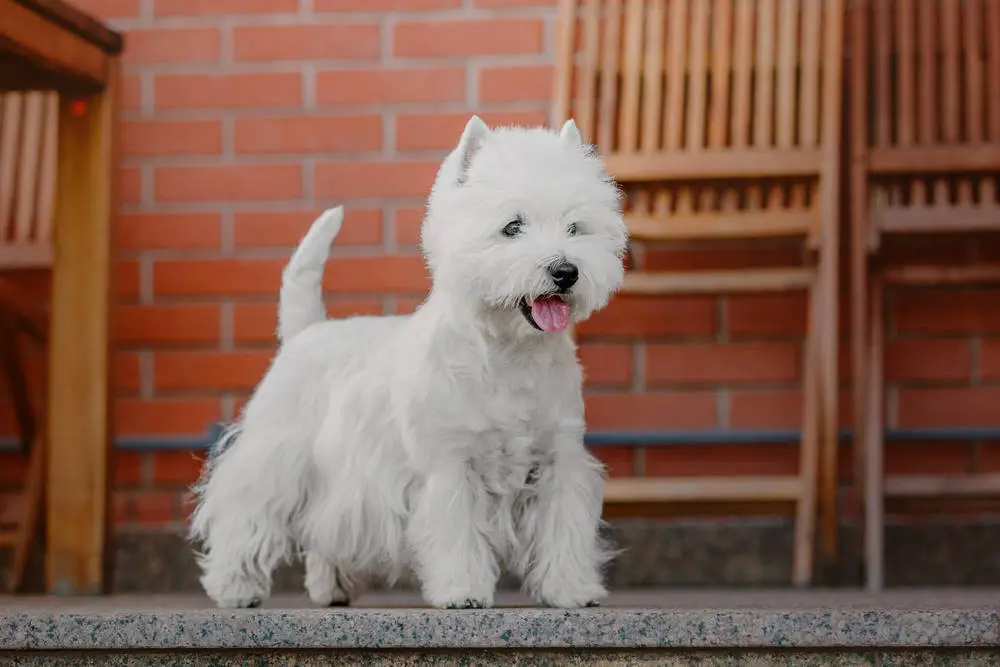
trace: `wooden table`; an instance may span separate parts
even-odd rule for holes
[[[60,0],[0,0],[0,90],[57,90],[60,94],[58,165],[51,314],[48,417],[49,448],[46,481],[46,580],[49,593],[76,594],[105,592],[109,581],[109,468],[112,427],[110,393],[111,221],[114,209],[115,149],[122,36]]]

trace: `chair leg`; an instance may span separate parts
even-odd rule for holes
[[[884,362],[883,289],[881,278],[874,274],[871,283],[869,324],[870,333],[867,375],[865,436],[863,445],[865,514],[864,547],[866,586],[870,591],[880,591],[884,586],[884,424],[883,416],[884,398],[883,366]]]
[[[833,569],[837,563],[839,528],[839,490],[838,467],[839,443],[838,432],[839,366],[838,362],[839,344],[839,307],[837,262],[836,253],[829,253],[820,260],[829,264],[823,274],[821,286],[824,295],[817,324],[819,367],[818,381],[820,385],[820,444],[822,460],[820,464],[820,504],[821,520],[820,542],[824,569]]]
[[[793,562],[793,584],[797,587],[806,587],[811,584],[813,576],[817,511],[818,477],[820,458],[819,424],[820,396],[819,369],[820,365],[819,344],[823,294],[817,286],[811,290],[804,358],[803,385],[803,420],[799,470],[802,487],[797,506],[794,541]]]

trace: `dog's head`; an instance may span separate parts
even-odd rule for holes
[[[542,128],[490,128],[474,115],[467,125],[455,150],[444,161],[432,191],[422,231],[422,246],[433,276],[434,291],[500,315],[509,314],[511,325],[525,331],[564,331],[571,321],[582,321],[604,306],[622,282],[627,232],[621,215],[620,192],[592,148],[583,142],[574,121],[567,121],[558,134]]]

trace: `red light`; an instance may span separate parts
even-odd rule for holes
[[[82,116],[86,113],[87,109],[87,102],[82,99],[78,99],[73,101],[70,105],[70,113],[74,116],[78,117]]]

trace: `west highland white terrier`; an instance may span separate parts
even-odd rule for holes
[[[391,583],[412,568],[428,604],[446,609],[491,607],[501,566],[520,576],[526,592],[543,605],[568,608],[595,605],[606,596],[601,567],[611,558],[599,535],[605,469],[585,450],[582,373],[568,328],[604,306],[622,282],[627,231],[621,215],[619,190],[571,120],[557,133],[541,128],[489,128],[474,115],[440,169],[429,197],[421,245],[433,280],[430,294],[414,314],[328,320],[322,299],[321,274],[344,214],[341,208],[330,209],[313,224],[284,271],[279,304],[279,352],[237,421],[218,443],[199,483],[190,534],[203,545],[199,558],[205,591],[221,607],[253,607],[269,595],[274,568],[305,551],[307,592],[317,605],[347,604],[375,576]]]

